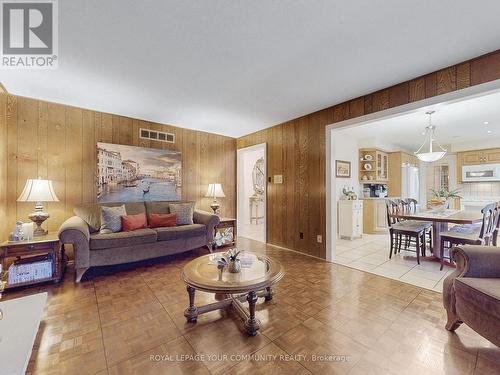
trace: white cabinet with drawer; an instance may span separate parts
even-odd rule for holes
[[[363,200],[339,200],[338,205],[338,220],[339,238],[347,238],[352,240],[355,238],[361,238],[363,231]]]

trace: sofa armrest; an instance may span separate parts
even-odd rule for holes
[[[457,277],[493,278],[500,277],[500,248],[492,246],[469,245],[455,247],[452,251],[452,257],[457,266]]]
[[[90,238],[90,233],[88,225],[84,220],[77,216],[73,216],[65,221],[61,226],[58,233],[58,236],[62,244],[69,244],[73,245],[75,260],[75,268],[89,268],[90,256],[89,244]]]
[[[207,229],[207,244],[213,241],[214,232],[214,228],[219,224],[220,220],[218,216],[205,211],[199,210],[195,210],[193,216],[193,222],[197,224],[202,224],[206,225]]]

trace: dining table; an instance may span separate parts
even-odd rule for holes
[[[432,223],[432,258],[440,260],[443,249],[441,247],[441,238],[440,233],[448,230],[450,224],[474,224],[482,222],[483,216],[480,211],[474,211],[450,209],[447,209],[443,211],[421,210],[411,213],[400,213],[392,215],[394,217],[399,219],[425,221]]]

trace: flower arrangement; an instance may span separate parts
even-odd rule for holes
[[[443,187],[439,189],[430,189],[434,197],[439,198],[443,198],[446,200],[453,198],[463,198],[459,195],[460,191],[459,189],[449,190]]]
[[[459,194],[459,189],[451,190],[441,187],[443,188],[437,189],[430,189],[434,197],[428,200],[428,204],[429,208],[436,212],[440,212],[445,211],[448,207],[448,199],[457,198],[462,198]]]

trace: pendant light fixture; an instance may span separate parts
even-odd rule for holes
[[[425,113],[429,116],[429,123],[425,130],[425,138],[424,142],[418,150],[414,153],[419,160],[426,162],[434,162],[444,157],[447,151],[439,144],[435,138],[435,132],[436,126],[432,125],[431,118],[432,114],[436,111],[429,111]]]

